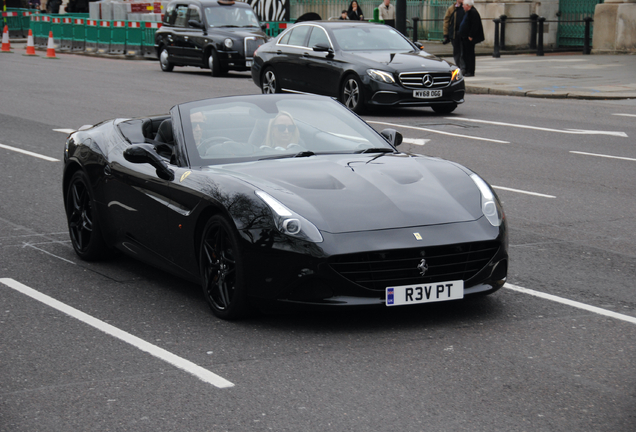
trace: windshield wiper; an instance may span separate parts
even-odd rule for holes
[[[258,159],[261,160],[267,160],[272,159],[287,158],[306,157],[313,156],[316,154],[315,153],[311,151],[304,151],[294,154],[287,154],[271,156],[263,158]]]
[[[367,149],[356,151],[355,153],[361,154],[370,153],[392,153],[396,151],[394,149],[384,148],[367,148]]]

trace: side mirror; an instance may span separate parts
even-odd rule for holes
[[[260,26],[262,30],[262,31],[266,32],[267,28],[268,28],[268,24],[266,23],[261,23]]]
[[[330,55],[333,55],[334,51],[333,50],[328,44],[320,43],[311,48],[316,52],[326,52]]]
[[[136,164],[143,163],[147,163],[151,165],[156,169],[156,173],[158,177],[164,180],[170,181],[174,180],[174,173],[161,158],[156,152],[155,148],[150,144],[134,144],[127,148],[123,153],[124,158],[128,161]]]
[[[424,45],[421,43],[417,41],[413,43],[417,46],[418,49],[423,50],[424,50]]]
[[[189,20],[188,23],[189,26],[192,27],[200,29],[204,29],[204,27],[203,23],[197,20]]]
[[[401,133],[394,129],[387,128],[387,129],[382,130],[380,133],[387,141],[395,147],[399,146],[402,142],[403,141],[403,137]]]

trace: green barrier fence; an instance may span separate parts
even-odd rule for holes
[[[112,22],[105,20],[99,20],[98,23],[97,46],[97,54],[106,54],[110,52],[110,46],[112,38]]]
[[[109,53],[112,54],[124,54],[126,46],[127,22],[125,21],[112,21],[111,24],[112,27],[111,34],[110,48]]]
[[[60,50],[65,51],[72,51],[73,33],[73,18],[68,17],[64,17],[62,20],[62,28],[60,44]]]
[[[9,32],[9,38],[14,38],[18,37],[21,38],[27,36],[23,28],[21,15],[23,10],[12,8],[7,8],[7,10],[1,13],[2,19],[2,29],[6,24]],[[28,27],[26,31],[28,34]]]
[[[285,22],[271,21],[273,22],[266,22],[264,23],[267,27],[265,31],[267,35],[271,37],[275,37],[277,36],[283,31],[287,28],[288,24],[292,24],[291,23]]]
[[[144,22],[143,32],[142,45],[143,56],[156,56],[155,47],[155,34],[157,30],[161,27],[161,23],[155,22]]]
[[[52,16],[51,19],[50,30],[53,34],[53,40],[55,49],[59,49],[61,47],[62,29],[62,18],[56,16]],[[47,45],[48,43],[48,34],[47,36]]]
[[[86,19],[82,18],[73,18],[72,27],[72,51],[85,51],[86,33]]]
[[[94,20],[89,19],[86,20],[85,35],[85,52],[89,53],[93,53],[97,52],[98,36],[98,26],[99,20]]]
[[[142,26],[146,23],[138,21],[128,21],[127,24],[126,35],[126,39],[125,54],[128,56],[139,56],[143,55],[143,40],[144,32]]]

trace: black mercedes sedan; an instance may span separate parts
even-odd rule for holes
[[[120,118],[81,128],[67,138],[64,156],[63,194],[71,242],[77,255],[83,260],[98,260],[117,251],[202,285],[202,292],[213,313],[223,319],[238,319],[254,308],[283,306],[300,308],[397,307],[460,299],[470,295],[494,293],[505,284],[508,266],[508,226],[499,200],[492,188],[478,174],[453,162],[397,151],[403,136],[391,128],[379,133],[336,100],[325,96],[286,94],[225,97],[177,104],[167,114],[134,118]]]
[[[162,71],[171,72],[175,66],[196,66],[210,69],[212,76],[223,76],[229,70],[246,71],[251,69],[254,51],[269,39],[263,31],[258,19],[250,5],[243,2],[231,0],[175,0],[168,4],[161,28],[155,33],[155,47]]]
[[[294,92],[311,93],[336,97],[350,109],[359,113],[368,107],[399,107],[430,106],[435,112],[446,114],[456,109],[457,105],[464,102],[465,86],[463,77],[459,68],[420,49],[392,27],[371,23],[344,21],[315,21],[298,24],[281,33],[277,38],[259,47],[255,54],[251,72],[254,83],[261,88],[263,93]]]

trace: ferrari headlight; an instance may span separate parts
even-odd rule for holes
[[[292,211],[270,195],[262,191],[255,191],[256,195],[264,201],[269,206],[272,211],[276,228],[282,233],[287,235],[316,243],[319,243],[323,241],[322,235],[315,225],[300,215]]]
[[[227,49],[231,49],[233,46],[233,40],[230,38],[228,38],[224,40],[224,45]]]
[[[491,224],[496,227],[501,225],[503,218],[503,212],[499,205],[498,201],[489,185],[480,177],[476,174],[469,175],[481,192],[481,206],[483,214]]]
[[[456,82],[461,80],[462,78],[463,80],[463,75],[461,71],[461,69],[457,68],[452,70],[451,71],[452,76],[451,80],[452,82]]]
[[[367,73],[373,80],[381,82],[393,84],[395,81],[392,74],[384,71],[372,69],[367,69]]]

